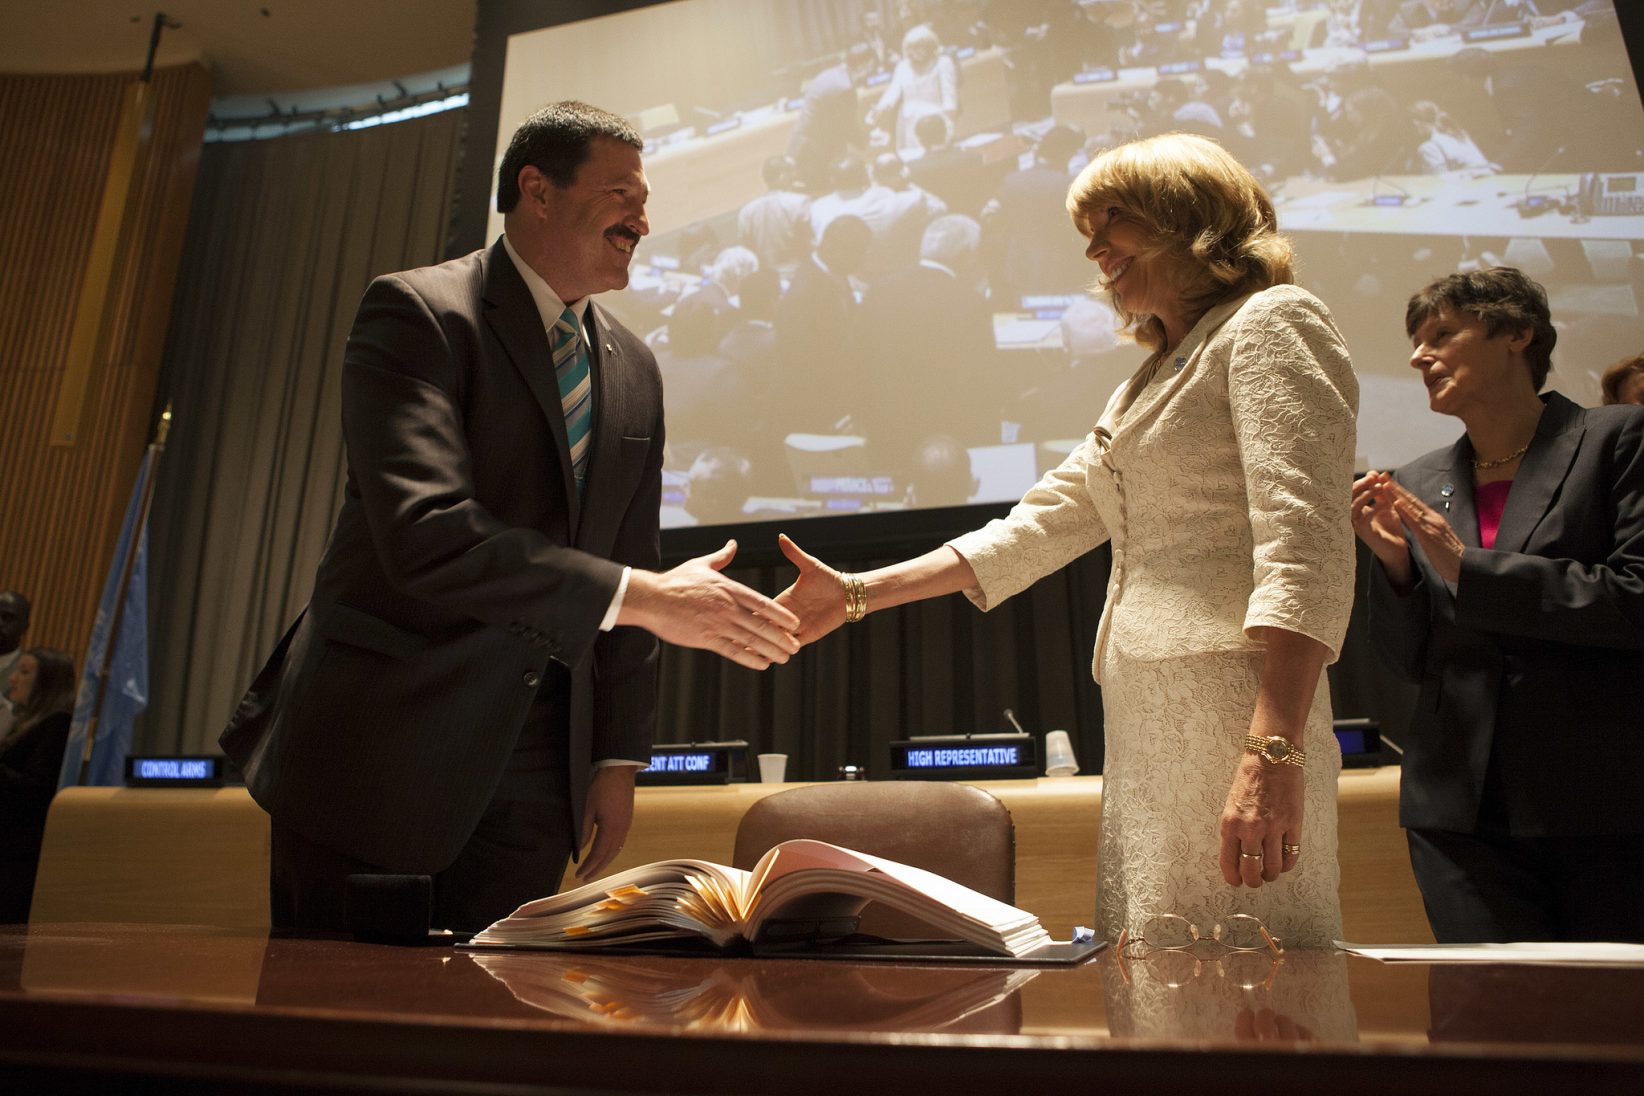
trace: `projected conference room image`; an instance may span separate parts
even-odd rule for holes
[[[1122,332],[1062,203],[1069,183],[1096,152],[1132,137],[1183,130],[1216,138],[1262,178],[1297,249],[1297,280],[1328,303],[1346,337],[1361,384],[1360,467],[1389,467],[1451,440],[1454,425],[1429,412],[1402,327],[1405,297],[1433,277],[1480,266],[1514,264],[1547,287],[1561,334],[1548,387],[1593,405],[1604,366],[1637,351],[1641,274],[1634,253],[1644,236],[1644,117],[1611,0],[1458,4],[1454,24],[1417,16],[1416,6],[1309,2],[829,3],[682,0],[510,37],[497,145],[540,103],[575,95],[624,113],[644,137],[651,232],[635,256],[630,287],[600,301],[654,348],[665,383],[668,436],[662,524],[677,527],[1013,501],[1086,436],[1115,387],[1141,366],[1147,352]],[[643,57],[643,64],[606,65],[611,56]]]

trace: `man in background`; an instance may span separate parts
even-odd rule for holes
[[[377,278],[364,294],[345,352],[341,403],[348,456],[348,488],[308,605],[253,683],[220,740],[272,821],[272,909],[274,926],[315,932],[346,929],[354,876],[429,875],[432,927],[473,932],[557,887],[567,860],[591,840],[579,876],[597,876],[620,850],[632,820],[634,772],[647,761],[656,717],[658,638],[711,650],[758,669],[795,651],[792,615],[720,574],[736,545],[658,573],[660,477],[664,443],[661,381],[651,351],[589,298],[626,285],[632,253],[649,230],[640,137],[619,117],[579,102],[559,102],[530,117],[514,134],[500,168],[497,203],[506,231],[490,248],[443,264]]]
[[[0,591],[0,739],[10,732],[13,724],[13,709],[5,694],[5,684],[9,679],[21,656],[21,642],[29,627],[32,607],[27,596],[13,590]]]

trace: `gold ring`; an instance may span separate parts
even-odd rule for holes
[[[1263,853],[1259,852],[1253,853],[1240,852],[1240,859],[1264,859]]]
[[[1284,853],[1298,856],[1301,852],[1301,845],[1285,843],[1281,845]]]

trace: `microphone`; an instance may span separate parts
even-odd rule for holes
[[[1534,216],[1550,211],[1556,204],[1542,195],[1531,195],[1531,187],[1536,178],[1557,160],[1565,152],[1567,145],[1558,145],[1550,155],[1543,160],[1527,179],[1521,196],[1514,206],[1522,217]]]
[[[1017,732],[1025,735],[1027,733],[1017,719],[1012,709],[1007,706],[1003,712],[1005,717],[1015,728]]]

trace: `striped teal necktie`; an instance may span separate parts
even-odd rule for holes
[[[567,307],[552,327],[550,334],[552,356],[563,410],[566,419],[567,435],[577,490],[580,494],[584,485],[589,453],[592,401],[590,359],[575,314]]]

